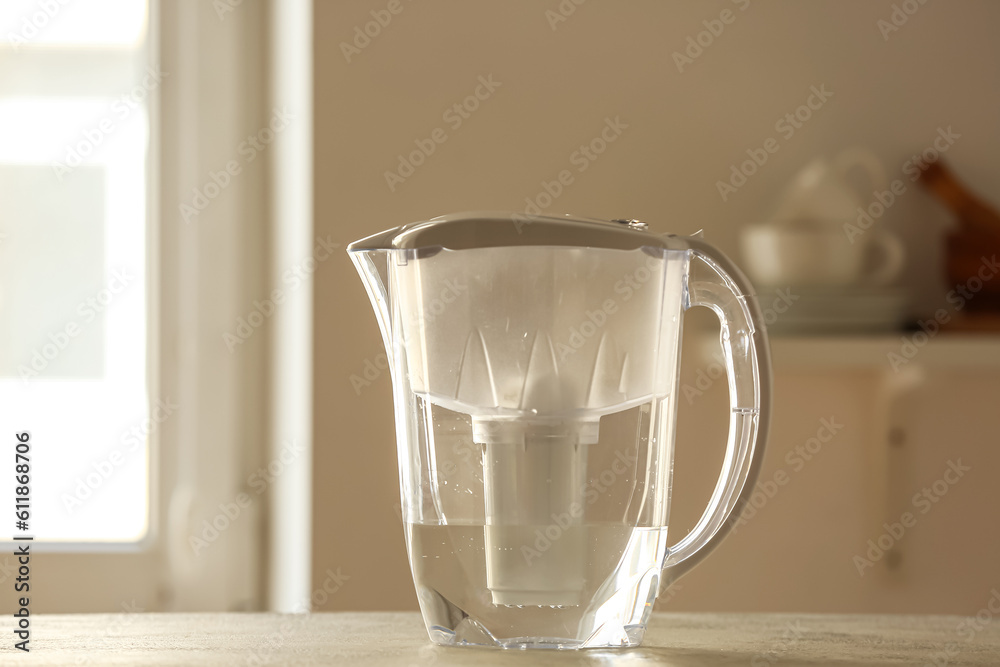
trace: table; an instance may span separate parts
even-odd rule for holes
[[[943,616],[872,616],[850,615],[655,613],[642,648],[621,650],[549,651],[512,651],[436,647],[429,643],[418,613],[324,613],[294,616],[265,613],[89,614],[32,616],[30,654],[14,650],[9,632],[0,648],[0,665],[365,665],[392,667],[471,665],[674,665],[679,666],[862,665],[1000,665],[1000,619],[994,622]]]

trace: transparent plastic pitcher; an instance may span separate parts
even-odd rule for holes
[[[721,253],[699,239],[649,233],[644,224],[475,212],[410,224],[352,243],[348,250],[367,288],[383,335],[393,383],[402,511],[411,568],[429,638],[438,644],[522,648],[628,647],[640,644],[657,593],[701,559],[727,532],[727,519],[753,484],[763,452],[770,398],[770,370],[763,321],[748,282]],[[709,306],[719,317],[730,392],[730,433],[722,470],[706,510],[693,530],[674,545],[667,540],[683,312],[692,306]]]

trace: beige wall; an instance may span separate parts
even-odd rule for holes
[[[398,224],[463,209],[523,210],[543,184],[569,169],[574,179],[547,210],[610,218],[639,217],[658,230],[688,234],[703,228],[708,239],[736,257],[736,238],[740,225],[765,219],[780,188],[809,158],[848,146],[868,145],[882,157],[893,179],[913,153],[930,146],[940,126],[962,135],[947,152],[948,161],[980,193],[1000,181],[1000,3],[967,1],[925,4],[886,40],[876,22],[890,19],[892,2],[587,2],[552,30],[545,10],[558,11],[556,2],[401,2],[402,11],[347,63],[341,47],[387,3],[318,1],[315,4],[316,233],[342,244]],[[363,375],[366,363],[382,354],[382,344],[366,296],[346,255],[316,272],[314,585],[322,585],[328,569],[350,577],[324,607],[328,609],[415,608],[401,528],[393,505],[398,501],[389,376],[384,372],[359,392],[352,387],[351,375]],[[797,566],[773,568],[774,556],[760,537],[771,530],[794,532],[804,522],[864,511],[860,494],[845,493],[817,514],[802,513],[818,496],[787,494],[756,534],[750,527],[682,583],[684,587],[670,604],[676,608],[850,610],[907,608],[889,594],[873,593],[848,570],[829,575],[842,561],[828,561],[819,545],[808,545],[788,556]],[[863,476],[871,374],[820,376],[789,370],[779,374],[773,447],[776,456],[812,435],[819,418],[834,409],[851,421],[839,454],[801,479],[803,489]],[[724,432],[724,393],[717,390],[689,407],[682,403],[678,471],[687,460],[691,474],[679,475],[675,495],[676,536],[692,525],[706,496]],[[943,294],[937,243],[948,217],[907,181],[909,191],[887,212],[885,224],[907,239],[911,264],[901,282],[911,287],[923,312]],[[715,183],[769,137],[778,138],[779,150],[726,203],[721,200]],[[384,173],[441,127],[447,139],[403,182],[390,191]],[[728,8],[735,18],[691,64],[680,73],[672,55]],[[608,117],[628,126],[581,174],[572,154],[601,133]],[[824,87],[833,94],[789,139],[774,126],[806,101],[812,87]],[[458,128],[446,110],[473,93],[484,76],[501,84]],[[780,584],[737,586],[755,565],[772,562],[772,568],[791,575]],[[693,376],[701,361],[685,355],[685,377]],[[938,607],[958,612],[972,603],[944,600]],[[815,594],[781,595],[782,589],[817,587]],[[695,329],[704,329],[711,315],[697,314]],[[962,600],[977,599],[974,585]]]

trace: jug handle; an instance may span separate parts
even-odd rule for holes
[[[730,404],[730,427],[723,467],[708,505],[695,527],[666,553],[660,582],[661,592],[705,558],[727,535],[749,499],[762,465],[770,415],[771,389],[770,353],[763,318],[752,287],[736,266],[716,248],[697,238],[689,238],[689,264],[684,307],[706,306],[716,313],[722,323],[720,336],[728,377]]]

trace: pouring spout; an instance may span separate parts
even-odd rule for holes
[[[375,250],[368,250],[358,249],[356,243],[348,246],[348,253],[360,276],[370,300],[378,322],[387,356],[391,367],[393,367],[394,347],[393,343],[391,309],[391,299],[387,288],[390,257],[391,251],[379,249]]]

